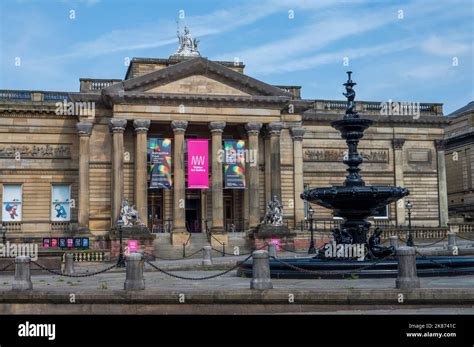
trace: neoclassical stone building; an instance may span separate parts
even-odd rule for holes
[[[446,128],[445,142],[449,207],[449,213],[452,221],[461,222],[472,222],[474,219],[474,150],[474,101],[471,102],[450,114],[448,116],[450,123]]]
[[[267,202],[275,195],[283,203],[285,224],[303,234],[306,205],[299,197],[304,188],[342,184],[346,173],[342,160],[346,146],[330,122],[341,117],[345,108],[345,101],[301,99],[299,86],[273,86],[245,75],[243,63],[213,61],[200,57],[174,55],[167,59],[133,58],[123,80],[80,78],[80,92],[0,90],[0,177],[3,221],[11,238],[89,235],[92,247],[105,247],[111,229],[116,225],[124,197],[135,207],[142,220],[157,239],[156,244],[183,245],[193,233],[193,241],[209,229],[219,241],[232,245],[247,239],[246,232],[262,220]],[[410,189],[414,225],[445,226],[448,220],[444,147],[442,143],[446,121],[440,104],[420,103],[417,116],[383,113],[384,103],[357,101],[358,112],[376,121],[359,145],[364,157],[362,173],[367,184],[404,186]],[[189,140],[208,139],[208,188],[190,188],[187,157]],[[238,188],[227,184],[226,162],[220,159],[220,151],[233,140],[242,141],[246,156],[240,169],[244,172]],[[162,144],[163,138],[171,142],[171,151],[165,153],[170,164],[167,169],[170,186],[151,188],[154,143]],[[402,203],[390,206],[374,218],[382,223],[406,225],[406,211]],[[335,221],[329,211],[313,205],[318,224]]]

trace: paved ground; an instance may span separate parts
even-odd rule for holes
[[[101,291],[122,289],[125,278],[124,269],[110,272],[89,277],[73,278],[53,275],[43,272],[34,272],[31,278],[35,289],[40,290],[77,291],[97,289]],[[173,291],[180,290],[191,290],[196,289],[200,290],[239,289],[249,289],[250,278],[240,278],[236,276],[236,270],[216,278],[204,280],[186,280],[174,278],[157,271],[146,265],[147,270],[144,275],[147,288]],[[381,279],[273,279],[272,281],[275,289],[332,289],[394,288],[395,278],[383,278]],[[454,277],[426,277],[420,278],[422,288],[474,288],[474,276],[458,276]],[[177,266],[177,261],[172,263],[162,261],[154,263],[172,273],[180,276],[198,278],[220,273],[222,270],[211,270],[207,271],[199,270],[171,270],[167,267]],[[11,289],[13,278],[13,272],[5,273],[0,273],[0,291]],[[226,257],[227,259],[222,258],[216,259],[215,263],[219,263],[223,270],[235,264],[237,260],[245,257]],[[199,258],[178,261],[190,265],[200,264]],[[78,268],[77,272],[84,273],[84,268]],[[107,267],[107,264],[100,264],[101,268]]]

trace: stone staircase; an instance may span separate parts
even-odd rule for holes
[[[158,233],[153,243],[154,247],[154,255],[158,258],[177,259],[183,257],[183,245],[172,245],[170,239],[170,233]],[[190,233],[191,236],[185,248],[185,254],[188,256],[193,253],[197,252],[196,254],[189,258],[202,258],[202,252],[198,252],[200,250],[205,246],[210,245],[206,233]],[[233,254],[237,249],[239,253],[248,253],[250,250],[245,237],[245,233],[228,233],[229,244],[225,244],[225,253]],[[213,256],[222,256],[222,252],[223,246],[214,239],[211,238],[213,248],[219,251],[213,251]]]

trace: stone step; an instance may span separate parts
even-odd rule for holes
[[[167,234],[156,234],[156,238],[154,241],[154,253],[156,257],[172,259],[177,259],[183,256],[183,245],[171,245],[170,234]],[[228,233],[229,244],[225,244],[225,253],[230,254],[241,253],[247,253],[250,251],[247,240],[244,233]],[[205,246],[211,245],[210,244],[205,233],[193,233],[190,238],[185,248],[185,253],[188,257],[191,253],[196,253],[189,258],[201,258],[203,253],[199,251]],[[216,256],[222,256],[223,245],[214,239],[212,239],[212,247],[214,248],[213,255]]]

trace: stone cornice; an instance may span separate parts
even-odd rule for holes
[[[226,95],[192,94],[164,93],[122,92],[113,94],[107,94],[103,96],[110,108],[114,104],[124,104],[139,103],[143,104],[178,105],[183,104],[197,106],[205,106],[222,107],[227,106],[250,107],[262,107],[279,109],[288,102],[289,97],[271,96],[248,96]]]
[[[419,126],[417,125],[430,125],[439,127],[444,128],[450,121],[443,116],[421,116],[417,120],[409,116],[385,116],[363,115],[359,115],[363,118],[372,120],[375,124],[387,124],[392,125],[394,124]],[[323,114],[312,111],[310,112],[308,111],[303,113],[303,123],[328,123],[335,120],[342,119],[343,114],[332,114],[334,115]]]
[[[463,133],[458,135],[447,138],[445,140],[446,149],[452,149],[452,148],[461,146],[474,144],[474,131],[470,131],[470,132]]]

